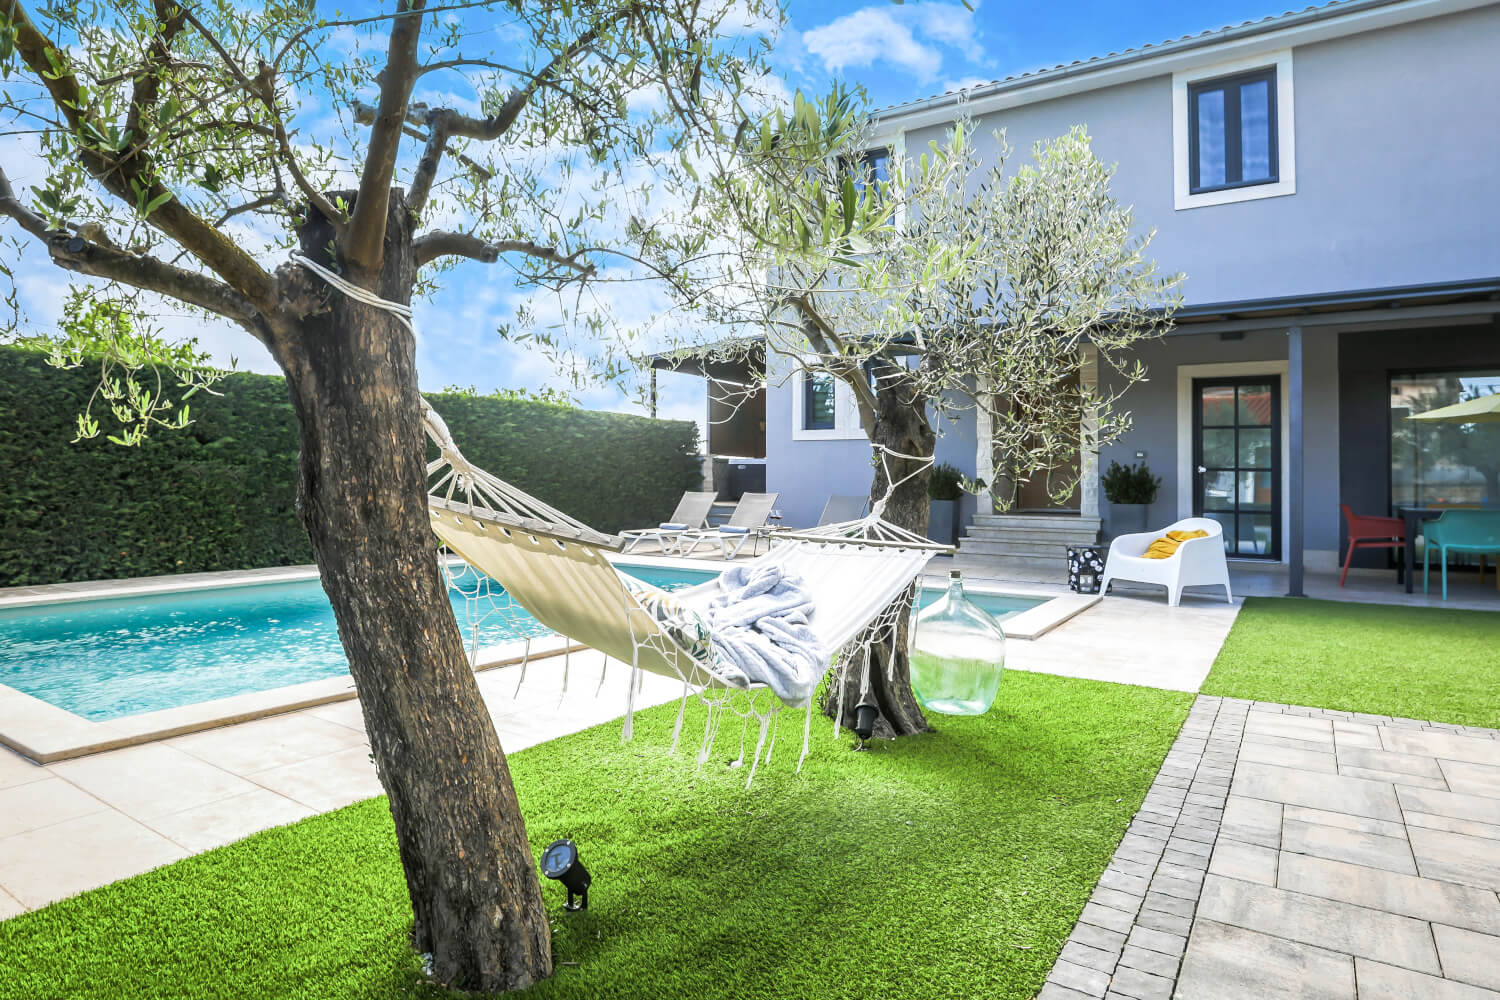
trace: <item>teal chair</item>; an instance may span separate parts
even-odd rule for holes
[[[1430,555],[1436,550],[1440,560],[1442,583],[1442,599],[1447,600],[1447,563],[1449,553],[1500,554],[1500,511],[1465,509],[1446,510],[1438,519],[1426,522],[1422,529],[1426,541],[1423,557],[1423,572],[1424,594],[1428,592]]]

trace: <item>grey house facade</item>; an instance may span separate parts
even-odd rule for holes
[[[1410,501],[1496,502],[1500,439],[1489,442],[1493,463],[1473,441],[1409,430],[1404,415],[1500,387],[1500,3],[1466,0],[1349,0],[893,107],[880,115],[877,140],[896,157],[941,138],[960,109],[976,119],[981,137],[1003,128],[1015,163],[1029,157],[1032,144],[1084,123],[1102,160],[1117,165],[1113,192],[1155,236],[1150,251],[1165,271],[1185,272],[1184,304],[1173,332],[1139,350],[1150,379],[1124,396],[1134,429],[1083,462],[1080,489],[1062,506],[1022,493],[1015,516],[994,519],[968,505],[969,548],[1026,557],[1072,520],[1078,537],[1111,530],[1097,477],[1111,461],[1145,461],[1164,484],[1147,520],[1153,527],[1200,512],[1223,522],[1230,557],[1329,570],[1342,560],[1341,503],[1371,515]],[[771,380],[764,403],[766,486],[781,493],[786,524],[811,523],[831,493],[859,492],[870,480],[870,451],[845,400],[811,422],[801,377]],[[982,423],[968,415],[943,428],[937,457],[994,483],[999,465]],[[1384,566],[1387,555],[1361,553],[1357,565]],[[1086,356],[1082,378],[1101,377]]]

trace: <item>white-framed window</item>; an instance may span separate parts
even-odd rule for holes
[[[860,423],[857,404],[852,391],[844,382],[826,373],[799,370],[794,373],[791,382],[792,394],[792,436],[794,440],[833,440],[864,439],[865,433]]]
[[[1295,143],[1292,52],[1286,49],[1251,57],[1207,65],[1173,74],[1174,203],[1177,210],[1295,194]]]

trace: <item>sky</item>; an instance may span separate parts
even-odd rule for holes
[[[1269,0],[1222,0],[1145,4],[1056,0],[1044,4],[978,0],[972,10],[949,0],[814,3],[791,1],[789,22],[770,56],[788,91],[823,92],[836,80],[862,85],[877,108],[1029,71],[1283,12]],[[443,276],[444,287],[416,309],[419,369],[423,389],[438,390],[451,385],[472,386],[480,391],[563,386],[563,381],[543,358],[521,345],[502,341],[496,331],[521,298],[496,269],[468,261]],[[266,351],[237,328],[194,319],[166,323],[169,335],[193,335],[222,364],[234,357],[238,369],[271,373],[277,370]],[[33,243],[16,274],[23,298],[29,300],[33,321],[46,323],[49,303],[59,302],[67,280]],[[659,415],[703,422],[704,384],[692,376],[663,374]],[[609,389],[574,392],[582,406],[640,412],[640,405]],[[25,172],[6,162],[19,190],[24,190]],[[636,309],[650,311],[651,296],[638,296]]]

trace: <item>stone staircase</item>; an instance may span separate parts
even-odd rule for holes
[[[959,554],[966,556],[978,556],[1066,572],[1066,546],[1097,544],[1101,520],[1066,514],[977,514],[959,543]]]

